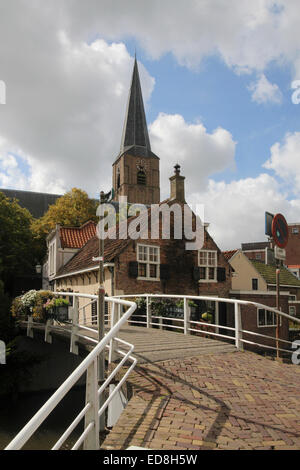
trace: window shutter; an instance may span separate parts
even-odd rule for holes
[[[169,274],[169,265],[165,264],[161,264],[160,267],[160,279],[162,280],[166,280],[170,277]]]
[[[136,278],[138,277],[138,262],[136,261],[130,261],[129,264],[129,277]]]
[[[217,270],[217,280],[218,282],[222,282],[226,281],[226,272],[225,268],[221,267],[218,267]]]
[[[193,269],[193,278],[195,281],[199,281],[200,279],[200,268],[197,266],[196,265]]]

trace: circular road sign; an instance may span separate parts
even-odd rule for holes
[[[272,224],[272,235],[275,242],[278,247],[283,248],[287,245],[288,239],[288,226],[286,221],[283,215],[281,214],[276,214],[273,219]]]

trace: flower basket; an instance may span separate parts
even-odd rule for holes
[[[57,298],[50,299],[48,299],[48,300],[44,306],[46,319],[53,319],[62,322],[68,321],[68,308],[69,302],[65,299]]]

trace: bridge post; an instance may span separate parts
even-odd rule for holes
[[[98,415],[99,407],[98,384],[98,371],[97,360],[96,358],[88,368],[86,376],[86,405],[90,402],[91,406],[85,415],[85,430],[90,424],[94,424],[93,428],[87,435],[84,441],[84,450],[99,450],[99,419]]]
[[[189,327],[188,327],[190,320],[190,307],[188,304],[188,300],[185,296],[184,299],[184,334],[188,334],[189,332]]]
[[[46,321],[45,330],[45,334],[44,341],[47,342],[51,344],[52,342],[52,337],[50,329],[51,329],[51,325],[53,324],[53,319],[49,319]]]
[[[238,350],[243,350],[243,344],[241,341],[242,337],[242,333],[241,328],[242,330],[241,319],[241,312],[240,303],[239,305],[236,301],[234,305],[235,315],[235,345]]]
[[[70,352],[78,355],[78,343],[77,345],[78,339],[78,325],[77,327],[79,320],[79,307],[78,303],[79,303],[78,297],[74,297],[74,306],[72,312],[72,320],[71,335]]]
[[[150,297],[146,296],[146,308],[147,324],[147,328],[150,328],[151,326],[151,320],[152,322],[151,315],[151,307],[149,302],[149,298]]]
[[[33,318],[31,314],[29,317],[28,315],[27,331],[27,336],[31,338],[33,338],[33,330],[32,326],[33,322]]]

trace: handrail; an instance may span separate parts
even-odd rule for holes
[[[146,324],[148,328],[155,325],[160,328],[165,327],[172,329],[183,330],[185,334],[192,332],[225,339],[230,341],[234,341],[237,349],[243,349],[243,344],[248,344],[269,349],[291,353],[290,350],[279,348],[278,342],[283,342],[292,345],[293,343],[278,337],[263,335],[259,332],[246,330],[242,328],[241,311],[241,306],[250,306],[267,310],[275,314],[292,322],[300,324],[300,319],[285,313],[274,307],[269,306],[256,302],[248,300],[243,300],[231,298],[225,298],[210,296],[182,295],[178,294],[131,294],[115,296],[117,298],[146,298],[146,311],[143,316],[146,321],[137,320],[136,317],[143,315],[136,315],[134,319],[130,320],[130,323],[138,324]],[[226,325],[206,323],[206,322],[191,320],[189,311],[188,300],[204,300],[218,303],[223,302],[234,305],[234,327],[229,327]],[[184,299],[184,314],[183,318],[169,317],[158,315],[152,316],[159,321],[153,323],[151,311],[151,299]],[[243,337],[243,333],[265,338],[277,342],[275,347],[248,340]],[[164,325],[162,321],[171,320],[178,322],[182,322],[184,326],[172,325]],[[221,334],[218,330],[230,330],[234,332],[234,335],[229,335]],[[215,328],[215,331],[208,331],[207,327]],[[198,329],[192,327],[196,324]]]
[[[71,374],[65,381],[47,401],[26,425],[8,445],[4,450],[17,450],[23,447],[23,446],[62,399],[79,379],[94,363],[100,354],[112,339],[115,339],[116,335],[120,329],[127,321],[136,308],[136,303],[106,296],[105,301],[129,307],[122,317],[118,321],[98,344],[94,348],[75,370]],[[73,295],[75,297],[83,297],[96,298],[98,297],[86,294],[69,293],[59,292],[58,295]],[[87,429],[90,431],[92,428],[89,424],[82,434],[86,437]]]

